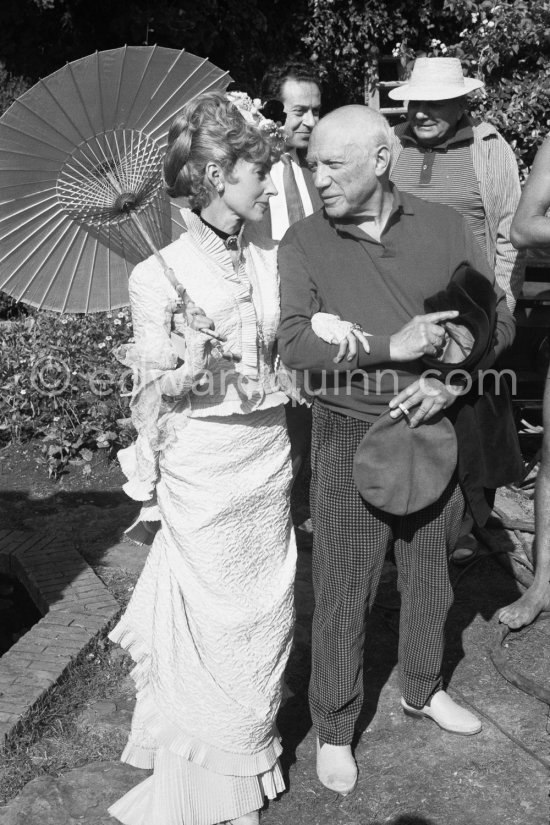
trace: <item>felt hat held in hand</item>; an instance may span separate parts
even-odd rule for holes
[[[448,419],[441,414],[414,428],[410,427],[405,417],[397,419],[390,418],[389,411],[380,416],[363,438],[354,457],[353,474],[355,485],[366,502],[390,514],[402,516],[417,512],[437,501],[444,492],[452,477],[457,464],[457,443],[454,428]]]

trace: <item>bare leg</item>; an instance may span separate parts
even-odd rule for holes
[[[540,613],[545,610],[550,610],[550,583],[547,581],[541,581],[537,582],[535,578],[534,582],[530,587],[519,599],[501,610],[499,614],[499,621],[505,623],[512,629],[518,629],[529,624],[535,620]]]
[[[543,405],[543,433],[542,456],[536,483],[535,498],[535,541],[536,571],[533,583],[520,599],[500,611],[498,619],[513,629],[518,629],[534,621],[542,610],[550,610],[550,369],[546,381]]]

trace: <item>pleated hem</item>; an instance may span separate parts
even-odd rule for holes
[[[166,753],[154,774],[138,784],[108,809],[108,813],[124,825],[151,825],[156,822],[165,825],[215,825],[262,808],[265,798],[274,799],[286,788],[278,761],[268,773],[253,777],[236,777],[224,776],[210,772],[171,754]]]
[[[152,790],[153,780],[152,775],[134,787],[116,802],[108,808],[109,815],[115,818],[125,825],[147,825],[148,818],[149,796]]]
[[[273,729],[273,734],[269,742],[264,748],[252,753],[241,753],[223,750],[200,740],[178,729],[175,722],[162,716],[148,683],[148,675],[150,658],[146,647],[130,628],[124,627],[124,616],[109,635],[110,639],[125,648],[136,663],[131,673],[137,689],[137,701],[140,706],[140,721],[149,738],[153,740],[158,748],[166,749],[172,753],[208,770],[220,774],[242,777],[251,777],[261,775],[271,770],[282,752],[282,748],[277,730]],[[147,745],[145,748],[141,742],[131,735],[121,758],[125,762],[139,768],[151,769],[155,766],[156,750]]]

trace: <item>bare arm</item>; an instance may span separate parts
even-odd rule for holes
[[[550,138],[547,138],[538,150],[531,172],[523,190],[518,208],[512,223],[511,232],[511,241],[517,249],[525,249],[531,247],[550,247],[550,219],[546,217],[546,212],[550,206]]]
[[[533,583],[520,599],[499,612],[499,620],[514,629],[519,628],[532,622],[542,610],[550,610],[550,367],[547,376],[543,404],[543,433],[542,456],[536,482],[535,499],[535,543],[536,569]]]

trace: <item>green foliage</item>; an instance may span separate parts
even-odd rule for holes
[[[470,75],[480,77],[486,83],[486,94],[475,102],[474,111],[495,125],[515,148],[520,168],[526,173],[542,140],[546,136],[550,122],[550,102],[547,83],[550,72],[550,3],[545,0],[510,0],[503,2],[463,0],[395,0],[382,4],[369,0],[310,0],[311,11],[305,41],[325,80],[332,105],[363,101],[366,91],[377,81],[376,66],[378,56],[388,53],[400,57],[404,67],[408,67],[416,55],[459,57]]]
[[[125,45],[157,45],[185,49],[200,56],[207,57],[220,67],[229,70],[236,81],[255,94],[266,64],[283,58],[301,48],[302,22],[307,10],[307,0],[200,0],[158,0],[153,5],[147,0],[129,0],[117,3],[104,0],[2,0],[2,25],[0,29],[0,53],[9,70],[15,74],[29,76],[33,82],[61,67],[67,61],[78,59],[97,50],[116,48]]]
[[[61,67],[68,60],[78,59],[93,51],[129,45],[154,44],[190,50],[229,70],[239,86],[256,96],[261,76],[269,64],[294,56],[309,57],[316,62],[324,81],[324,109],[361,100],[377,80],[377,58],[393,53],[407,66],[416,54],[459,56],[470,73],[480,77],[486,82],[486,96],[475,104],[477,112],[496,125],[516,150],[520,166],[525,173],[549,127],[550,109],[545,89],[550,69],[550,2],[546,0],[390,0],[236,0],[158,0],[152,6],[148,0],[136,0],[115,4],[104,0],[3,0],[0,47],[4,68],[0,68],[0,112],[30,83]]]
[[[128,393],[131,383],[128,371],[116,361],[113,351],[118,345],[127,342],[131,334],[131,324],[129,310],[114,313],[104,313],[90,316],[62,315],[41,311],[3,323],[0,341],[0,442],[12,439],[26,440],[38,436],[44,441],[44,457],[50,476],[57,477],[69,463],[90,464],[98,448],[110,451],[131,441],[133,430],[129,420]]]
[[[19,77],[13,75],[5,69],[4,65],[0,61],[0,116],[14,101],[14,100],[26,91],[30,84],[24,77]]]

